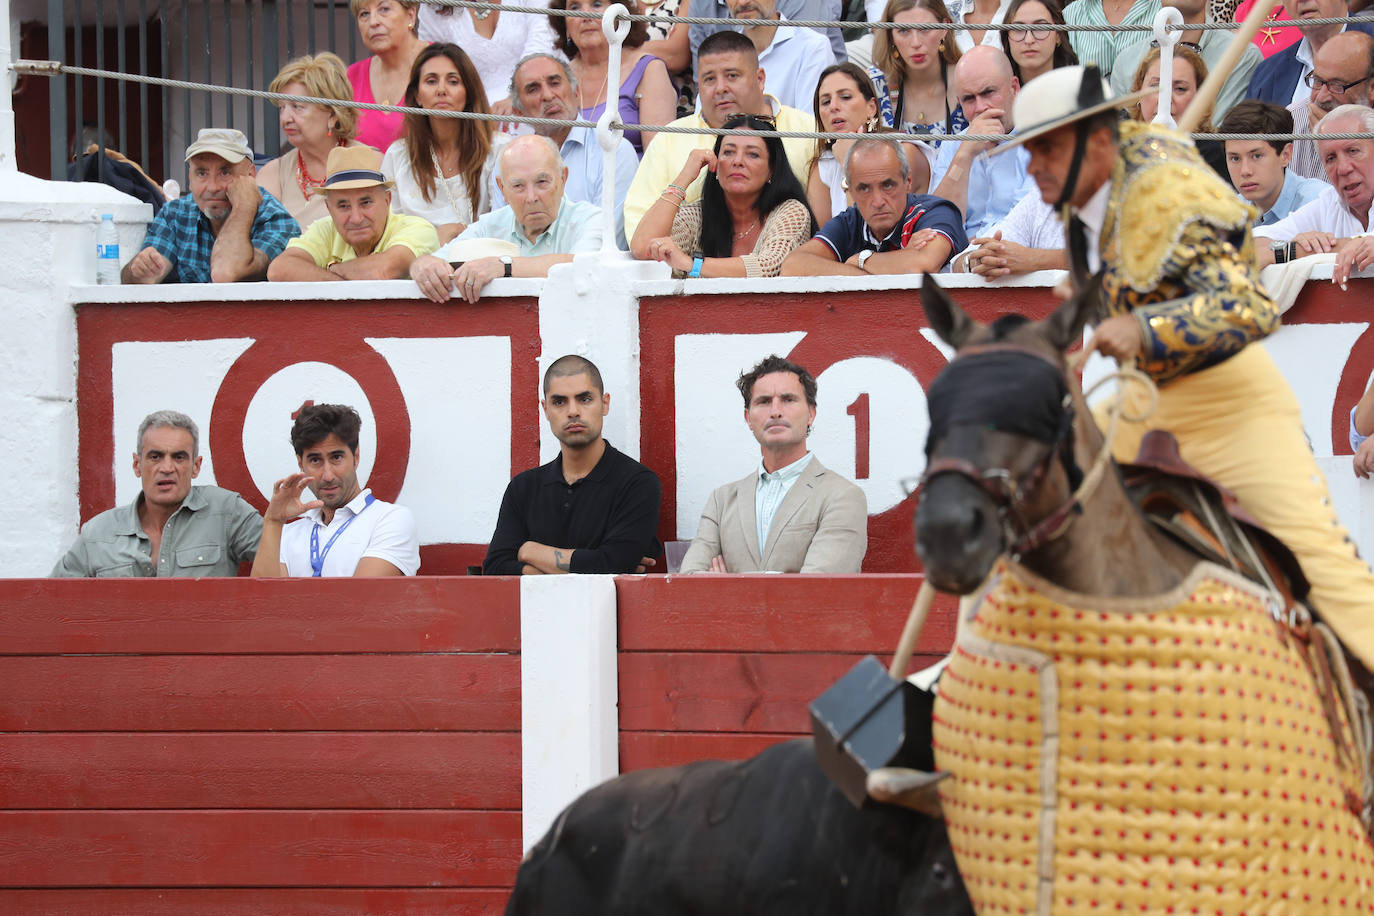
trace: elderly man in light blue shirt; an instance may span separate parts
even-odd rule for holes
[[[1002,221],[1022,198],[1039,191],[1027,171],[1029,155],[1023,146],[996,156],[982,156],[995,142],[942,142],[931,175],[931,193],[954,203],[963,214],[967,236],[971,238],[988,236],[992,227]],[[974,135],[992,135],[1012,132],[1013,101],[1019,90],[1019,83],[1013,73],[1009,59],[1000,48],[980,45],[963,54],[955,68],[954,77],[957,97],[970,124],[963,133]]]
[[[573,121],[579,118],[577,81],[567,61],[548,52],[535,52],[524,57],[515,67],[508,95],[516,113],[544,118]],[[534,131],[560,145],[560,151],[568,176],[564,192],[566,198],[601,206],[603,189],[604,156],[593,130],[583,127],[555,127],[535,124]],[[622,250],[629,250],[624,228],[624,199],[640,162],[632,144],[622,137],[616,150],[614,186],[617,244]],[[506,202],[499,189],[493,195],[493,209],[503,206]]]
[[[529,135],[513,139],[500,155],[498,185],[509,203],[480,217],[434,255],[415,259],[410,272],[424,296],[436,302],[446,302],[455,294],[470,303],[478,302],[488,282],[499,277],[544,278],[555,264],[571,262],[575,253],[599,251],[602,245],[602,209],[591,204],[565,198],[564,189],[568,173],[555,143],[546,136]],[[517,254],[471,258],[453,266],[468,241],[488,238],[510,243]]]

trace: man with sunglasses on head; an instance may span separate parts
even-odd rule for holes
[[[725,31],[713,33],[702,42],[696,68],[700,112],[671,122],[671,127],[720,128],[732,117],[747,113],[773,122],[780,131],[813,131],[815,124],[813,116],[783,104],[765,92],[765,73],[753,42],[740,33]],[[632,238],[641,219],[666,188],[670,188],[693,150],[713,148],[715,136],[709,133],[695,134],[659,133],[647,147],[624,203],[624,227],[627,238]],[[815,141],[791,138],[782,140],[790,167],[805,188]],[[684,204],[700,200],[705,173],[680,190]]]
[[[1324,44],[1314,57],[1313,70],[1303,77],[1303,81],[1310,89],[1310,97],[1287,105],[1287,109],[1292,116],[1294,133],[1309,133],[1312,127],[1338,106],[1347,104],[1374,105],[1374,37],[1358,31],[1340,33]],[[1326,176],[1315,140],[1295,140],[1290,167],[1300,176],[1325,180]]]
[[[1255,44],[1249,43],[1220,90],[1213,108],[1213,122],[1219,122],[1231,108],[1245,97],[1253,73],[1263,59],[1263,55]],[[1209,71],[1215,70],[1230,44],[1234,33],[1228,30],[1189,29],[1178,34],[1180,44],[1189,46],[1201,56]],[[1151,48],[1158,46],[1158,42],[1148,35],[1143,35],[1140,40],[1124,48],[1118,55],[1111,74],[1110,82],[1113,93],[1119,97],[1130,91],[1132,81],[1140,63]],[[1175,8],[1181,13],[1184,26],[1205,24],[1207,17],[1207,0],[1164,0],[1161,6]]]

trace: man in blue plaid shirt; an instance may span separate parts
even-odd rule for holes
[[[186,153],[189,194],[167,204],[148,227],[142,249],[121,270],[122,283],[184,282],[189,283],[230,282],[265,279],[268,264],[282,251],[290,239],[300,234],[299,225],[273,196],[257,186],[251,150],[243,133],[233,129],[203,129]]]

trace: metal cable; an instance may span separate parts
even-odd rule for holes
[[[265,99],[271,101],[298,101],[328,107],[343,107],[426,116],[499,122],[515,122],[559,128],[578,127],[597,128],[595,121],[554,119],[512,114],[506,115],[459,111],[446,111],[296,95],[194,82],[66,65],[56,61],[21,60],[13,61],[10,69],[21,75],[56,77],[63,75],[88,76],[175,88]],[[624,123],[614,118],[611,127],[661,133],[700,135],[774,137],[785,139],[848,140],[863,138],[889,138],[894,141],[947,140],[962,142],[1004,142],[1013,136],[1006,134],[883,134],[805,131],[728,129],[699,126],[656,125]],[[1374,132],[1308,134],[1306,133],[1276,134],[1247,133],[1243,134],[1196,133],[1191,137],[1202,140],[1241,140],[1274,141],[1334,139],[1374,139]]]
[[[819,29],[926,30],[984,31],[1153,32],[1153,26],[1148,24],[1126,25],[1063,25],[1051,23],[1039,24],[903,23],[789,19],[766,22],[771,27],[799,27]],[[555,16],[570,18],[602,18],[604,11],[588,10],[575,11],[485,2],[481,0],[419,0],[422,4],[467,9]],[[657,23],[676,23],[756,27],[764,23],[757,19],[629,14],[625,18],[632,22]],[[1241,22],[1210,22],[1166,27],[1166,31],[1222,30],[1233,31],[1240,28]],[[1322,25],[1347,24],[1358,17],[1333,18],[1301,20],[1302,27]],[[1271,20],[1275,27],[1296,27],[1298,22],[1290,20]]]

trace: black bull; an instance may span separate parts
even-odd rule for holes
[[[703,761],[673,768],[637,771],[610,780],[584,794],[563,812],[520,867],[506,916],[533,914],[796,914],[803,913],[961,916],[974,913],[957,870],[943,822],[906,809],[888,806],[853,807],[819,768],[809,738],[779,743],[746,762]]]

